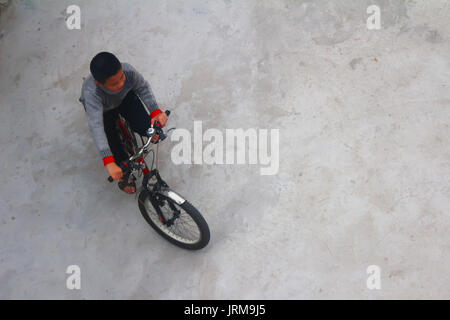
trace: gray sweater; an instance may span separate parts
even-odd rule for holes
[[[156,101],[149,84],[137,70],[128,63],[122,63],[122,68],[125,74],[126,78],[124,86],[122,90],[117,92],[112,92],[95,84],[91,74],[84,81],[82,87],[81,96],[79,100],[84,106],[87,114],[88,122],[93,138],[95,144],[102,158],[113,156],[109,146],[107,138],[104,130],[103,117],[103,113],[118,107],[129,91],[134,90],[147,107],[150,113],[158,109]]]

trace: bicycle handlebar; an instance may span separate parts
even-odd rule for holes
[[[142,156],[143,151],[150,145],[153,136],[155,135],[159,135],[158,139],[153,143],[157,144],[160,141],[164,140],[167,136],[164,132],[159,122],[155,120],[155,124],[151,125],[147,131],[148,140],[146,144],[142,147],[139,150],[136,154],[132,156],[122,164],[119,165],[123,172],[130,169],[127,164],[128,163],[133,160]],[[110,175],[107,180],[112,183],[114,180]],[[171,110],[166,110],[165,112],[167,116],[169,116],[171,112],[169,111]]]

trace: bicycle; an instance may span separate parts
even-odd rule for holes
[[[190,250],[198,250],[203,248],[209,243],[210,237],[210,232],[209,227],[206,221],[199,211],[188,201],[182,196],[171,189],[166,182],[162,179],[157,167],[157,160],[159,143],[167,137],[167,133],[174,128],[169,129],[165,133],[157,120],[147,131],[147,137],[137,134],[143,146],[139,147],[135,134],[126,120],[120,114],[116,124],[122,146],[130,158],[119,165],[123,171],[124,175],[129,174],[136,181],[135,172],[143,176],[140,192],[136,191],[136,197],[138,194],[138,205],[142,215],[147,222],[157,233],[170,242],[178,247]],[[152,163],[149,170],[145,158],[150,152],[153,156]],[[151,143],[156,144],[156,154],[153,148],[149,150]],[[185,226],[196,229],[194,233],[189,232]],[[152,143],[151,141],[154,135],[159,135],[158,139]],[[114,181],[110,175],[107,180],[112,182]],[[187,231],[188,236],[179,234]],[[166,114],[170,116],[170,111],[166,109]],[[156,164],[154,170],[153,167],[156,158]],[[148,138],[146,142],[144,138]]]

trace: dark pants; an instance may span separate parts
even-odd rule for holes
[[[104,128],[111,151],[117,164],[119,164],[130,157],[126,153],[122,148],[116,127],[116,123],[119,113],[124,117],[131,126],[132,130],[143,136],[146,136],[146,130],[151,126],[150,116],[141,101],[133,91],[130,91],[119,106],[112,110],[103,113]]]

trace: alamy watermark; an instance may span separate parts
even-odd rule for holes
[[[214,128],[207,129],[203,134],[202,121],[194,121],[194,127],[193,138],[187,129],[176,129],[171,136],[171,140],[179,143],[174,146],[171,152],[171,158],[173,163],[177,165],[182,164],[252,164],[261,164],[260,175],[274,175],[278,173],[279,165],[279,129],[256,129],[252,128],[246,129],[225,129],[225,140],[223,132]],[[270,139],[270,154],[268,147]],[[203,146],[203,142],[207,142],[206,146]]]
[[[73,29],[80,30],[81,28],[81,10],[79,6],[75,5],[71,5],[67,7],[66,12],[68,16],[66,20],[66,25],[69,30],[75,30]]]
[[[381,17],[380,10],[379,6],[375,5],[372,5],[366,8],[368,9],[366,10],[367,14],[371,14],[370,15],[367,19],[366,25],[368,30],[380,30],[381,28]]]
[[[69,265],[66,270],[66,274],[67,274],[71,275],[67,278],[66,283],[66,285],[67,289],[72,290],[76,289],[79,290],[81,289],[81,270],[79,266],[77,265]]]
[[[366,284],[368,289],[373,290],[375,289],[380,290],[381,288],[381,270],[379,266],[375,265],[372,265],[368,266],[366,271],[369,276],[367,279]]]

